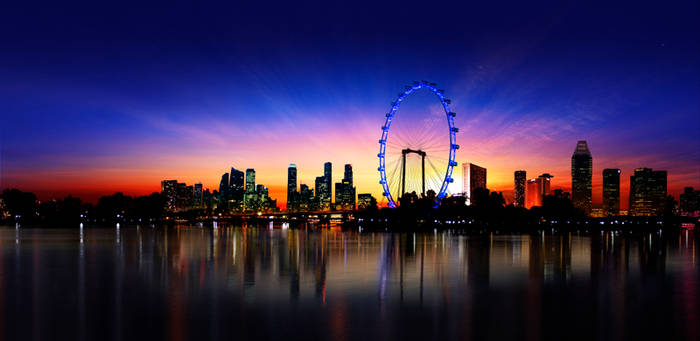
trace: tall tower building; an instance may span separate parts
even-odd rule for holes
[[[343,180],[347,180],[350,185],[353,185],[353,174],[352,165],[350,164],[346,164],[344,168],[344,176]]]
[[[258,194],[256,190],[255,179],[255,169],[246,169],[246,186],[244,196],[244,210],[250,212],[255,211],[259,209],[259,201]]]
[[[315,178],[315,187],[316,195],[314,199],[317,205],[317,209],[324,210],[328,210],[330,207],[330,205],[326,206],[326,198],[328,191],[329,193],[329,188],[327,187],[326,178],[325,176],[320,176]]]
[[[638,168],[630,178],[629,211],[629,215],[634,216],[647,216],[662,215],[667,193],[667,171],[654,171],[649,168]]]
[[[287,211],[295,211],[298,209],[297,200],[297,169],[295,164],[290,164],[288,168],[288,172],[287,195]]]
[[[166,209],[171,212],[175,210],[176,206],[177,188],[177,180],[163,180],[161,183],[161,195],[165,198],[166,204]]]
[[[341,182],[335,184],[335,189],[336,207],[345,210],[355,210],[355,196],[356,190],[353,184],[353,176],[352,167],[350,164],[346,164],[345,167],[344,177]]]
[[[255,191],[255,170],[253,169],[246,169],[246,185],[245,192],[248,193],[254,193]]]
[[[234,209],[238,211],[242,210],[243,206],[243,198],[245,190],[245,173],[232,167],[230,173],[229,190],[230,194],[229,196],[230,208]]]
[[[323,196],[321,198],[321,208],[324,210],[329,210],[331,206],[332,200],[332,191],[333,193],[332,184],[332,163],[327,161],[324,165],[324,181],[325,183]],[[317,190],[318,192],[318,187]]]
[[[514,171],[514,206],[519,207],[525,207],[525,191],[526,175],[526,171],[522,170]]]
[[[312,203],[314,192],[314,190],[308,187],[308,185],[301,183],[298,196],[298,200],[295,200],[295,204],[299,204],[298,205],[297,209],[301,211],[308,211]]]
[[[219,188],[219,199],[221,202],[225,202],[228,200],[229,186],[229,173],[224,173],[221,178]]]
[[[194,195],[193,199],[192,206],[198,208],[202,207],[203,203],[203,187],[202,183],[198,183],[194,185]]]
[[[471,163],[462,163],[463,179],[463,191],[465,196],[467,197],[466,204],[469,205],[471,204],[471,199],[475,190],[479,188],[486,188],[487,176],[487,172],[486,168],[481,167]]]
[[[576,148],[572,156],[571,161],[572,193],[572,201],[575,208],[589,215],[591,211],[592,199],[592,157],[586,141],[582,140],[577,143]]]
[[[603,172],[603,213],[607,216],[615,216],[619,214],[620,206],[620,176],[621,172],[620,169],[604,169]]]

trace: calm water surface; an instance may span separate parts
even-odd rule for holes
[[[120,228],[50,229],[0,228],[0,339],[146,340],[269,339],[337,340],[554,339],[640,339],[697,340],[700,336],[700,294],[698,242],[692,231],[673,235],[568,234],[466,235],[451,233],[363,233],[328,230],[290,230],[279,228],[148,227]]]

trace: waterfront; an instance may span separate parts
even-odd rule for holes
[[[451,232],[419,233],[362,233],[332,229],[298,230],[277,225],[256,227],[144,227],[60,229],[0,227],[0,336],[4,339],[170,339],[267,339],[334,340],[417,339],[421,340],[460,339],[653,339],[696,340],[700,335],[700,289],[698,243],[693,232],[637,234],[604,233],[591,235],[538,233],[510,235],[486,234],[466,235]]]

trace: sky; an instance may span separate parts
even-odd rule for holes
[[[513,172],[523,168],[531,178],[545,172],[554,175],[553,188],[571,188],[570,159],[578,140],[586,140],[593,156],[593,202],[600,203],[603,168],[622,169],[622,206],[626,208],[630,174],[639,166],[668,171],[669,193],[677,197],[684,186],[700,187],[700,12],[698,2],[514,2],[350,2],[168,1],[46,2],[25,1],[0,3],[0,187],[36,192],[42,201],[71,194],[89,201],[119,191],[135,196],[160,191],[160,180],[173,179],[217,189],[221,175],[231,168],[255,168],[257,181],[266,185],[284,208],[287,165],[296,163],[300,182],[310,184],[323,173],[323,162],[334,163],[334,182],[342,179],[342,164],[352,163],[358,192],[382,197],[377,168],[378,141],[385,115],[398,93],[415,80],[429,80],[445,91],[457,116],[458,163],[473,162],[488,169],[488,187],[512,197]],[[452,191],[461,187],[461,169],[456,169]]]

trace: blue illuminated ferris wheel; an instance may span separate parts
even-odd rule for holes
[[[435,205],[439,204],[440,200],[448,195],[448,185],[453,182],[453,167],[457,165],[455,158],[456,150],[460,148],[456,143],[456,134],[459,130],[454,125],[455,113],[450,110],[450,100],[444,97],[444,91],[437,88],[435,83],[421,81],[405,87],[405,91],[392,103],[391,111],[387,113],[379,142],[380,146],[378,155],[380,180],[387,205],[393,208],[397,206],[395,199],[401,198],[403,194],[413,192],[425,196],[431,191],[435,193]],[[397,114],[402,103],[407,102],[408,96],[423,89],[432,92],[439,100],[440,106],[421,110],[411,117],[410,112],[406,116]]]

